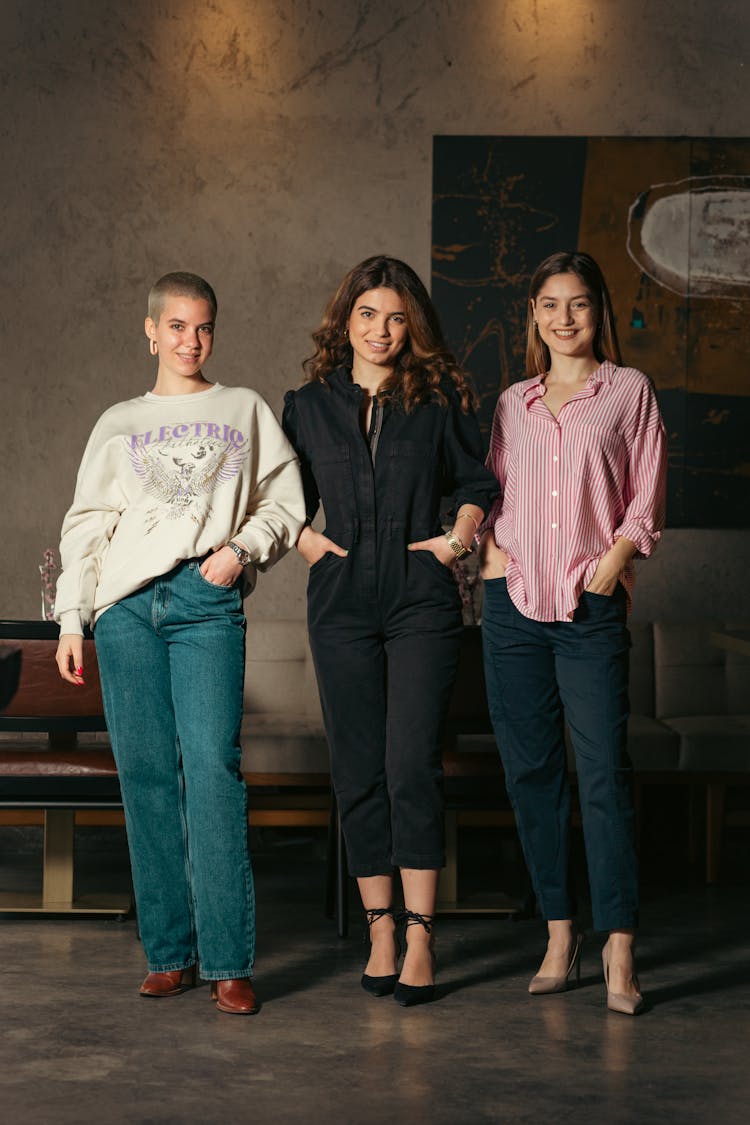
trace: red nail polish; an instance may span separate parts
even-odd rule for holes
[[[83,674],[83,668],[84,667],[80,666],[75,668],[75,673],[80,676]]]

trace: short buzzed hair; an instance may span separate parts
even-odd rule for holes
[[[211,307],[213,320],[217,313],[217,301],[215,293],[210,284],[199,276],[191,273],[178,271],[165,274],[154,284],[149,293],[148,300],[148,316],[157,324],[164,307],[165,299],[169,296],[178,296],[206,300]]]

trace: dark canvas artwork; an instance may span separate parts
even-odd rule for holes
[[[624,363],[644,370],[655,382],[669,438],[668,525],[696,527],[746,527],[750,522],[750,380],[747,367],[750,354],[750,139],[435,137],[434,162],[432,293],[450,344],[474,380],[481,397],[480,422],[487,433],[498,392],[524,376],[526,302],[531,274],[542,259],[557,250],[580,249],[592,254],[602,266],[610,288]]]

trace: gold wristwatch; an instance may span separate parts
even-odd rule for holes
[[[470,549],[465,546],[452,531],[450,532],[446,532],[445,537],[447,542],[454,554],[457,560],[459,560],[472,553]]]

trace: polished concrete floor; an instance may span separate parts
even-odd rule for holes
[[[264,1007],[254,1018],[217,1014],[204,986],[171,1000],[143,1001],[136,992],[145,968],[133,922],[0,915],[2,962],[0,1118],[6,1125],[68,1123],[179,1125],[190,1123],[424,1123],[525,1122],[618,1123],[737,1123],[750,1121],[750,983],[747,830],[728,843],[724,885],[708,889],[675,851],[655,837],[644,860],[644,894],[638,966],[650,1009],[636,1020],[606,1012],[596,935],[586,943],[581,987],[564,995],[533,998],[525,990],[543,949],[543,927],[536,919],[444,918],[437,925],[440,1001],[422,1008],[402,1009],[390,999],[371,999],[358,987],[364,952],[353,905],[351,937],[340,941],[322,913],[324,840],[318,835],[268,830],[254,841],[259,914],[257,984]],[[80,841],[78,862],[82,880],[113,885],[128,878],[119,835]],[[28,832],[0,828],[0,886],[8,890],[32,882],[38,858]],[[518,876],[497,863],[492,838],[469,838],[463,850],[472,870],[463,878],[513,882]]]

